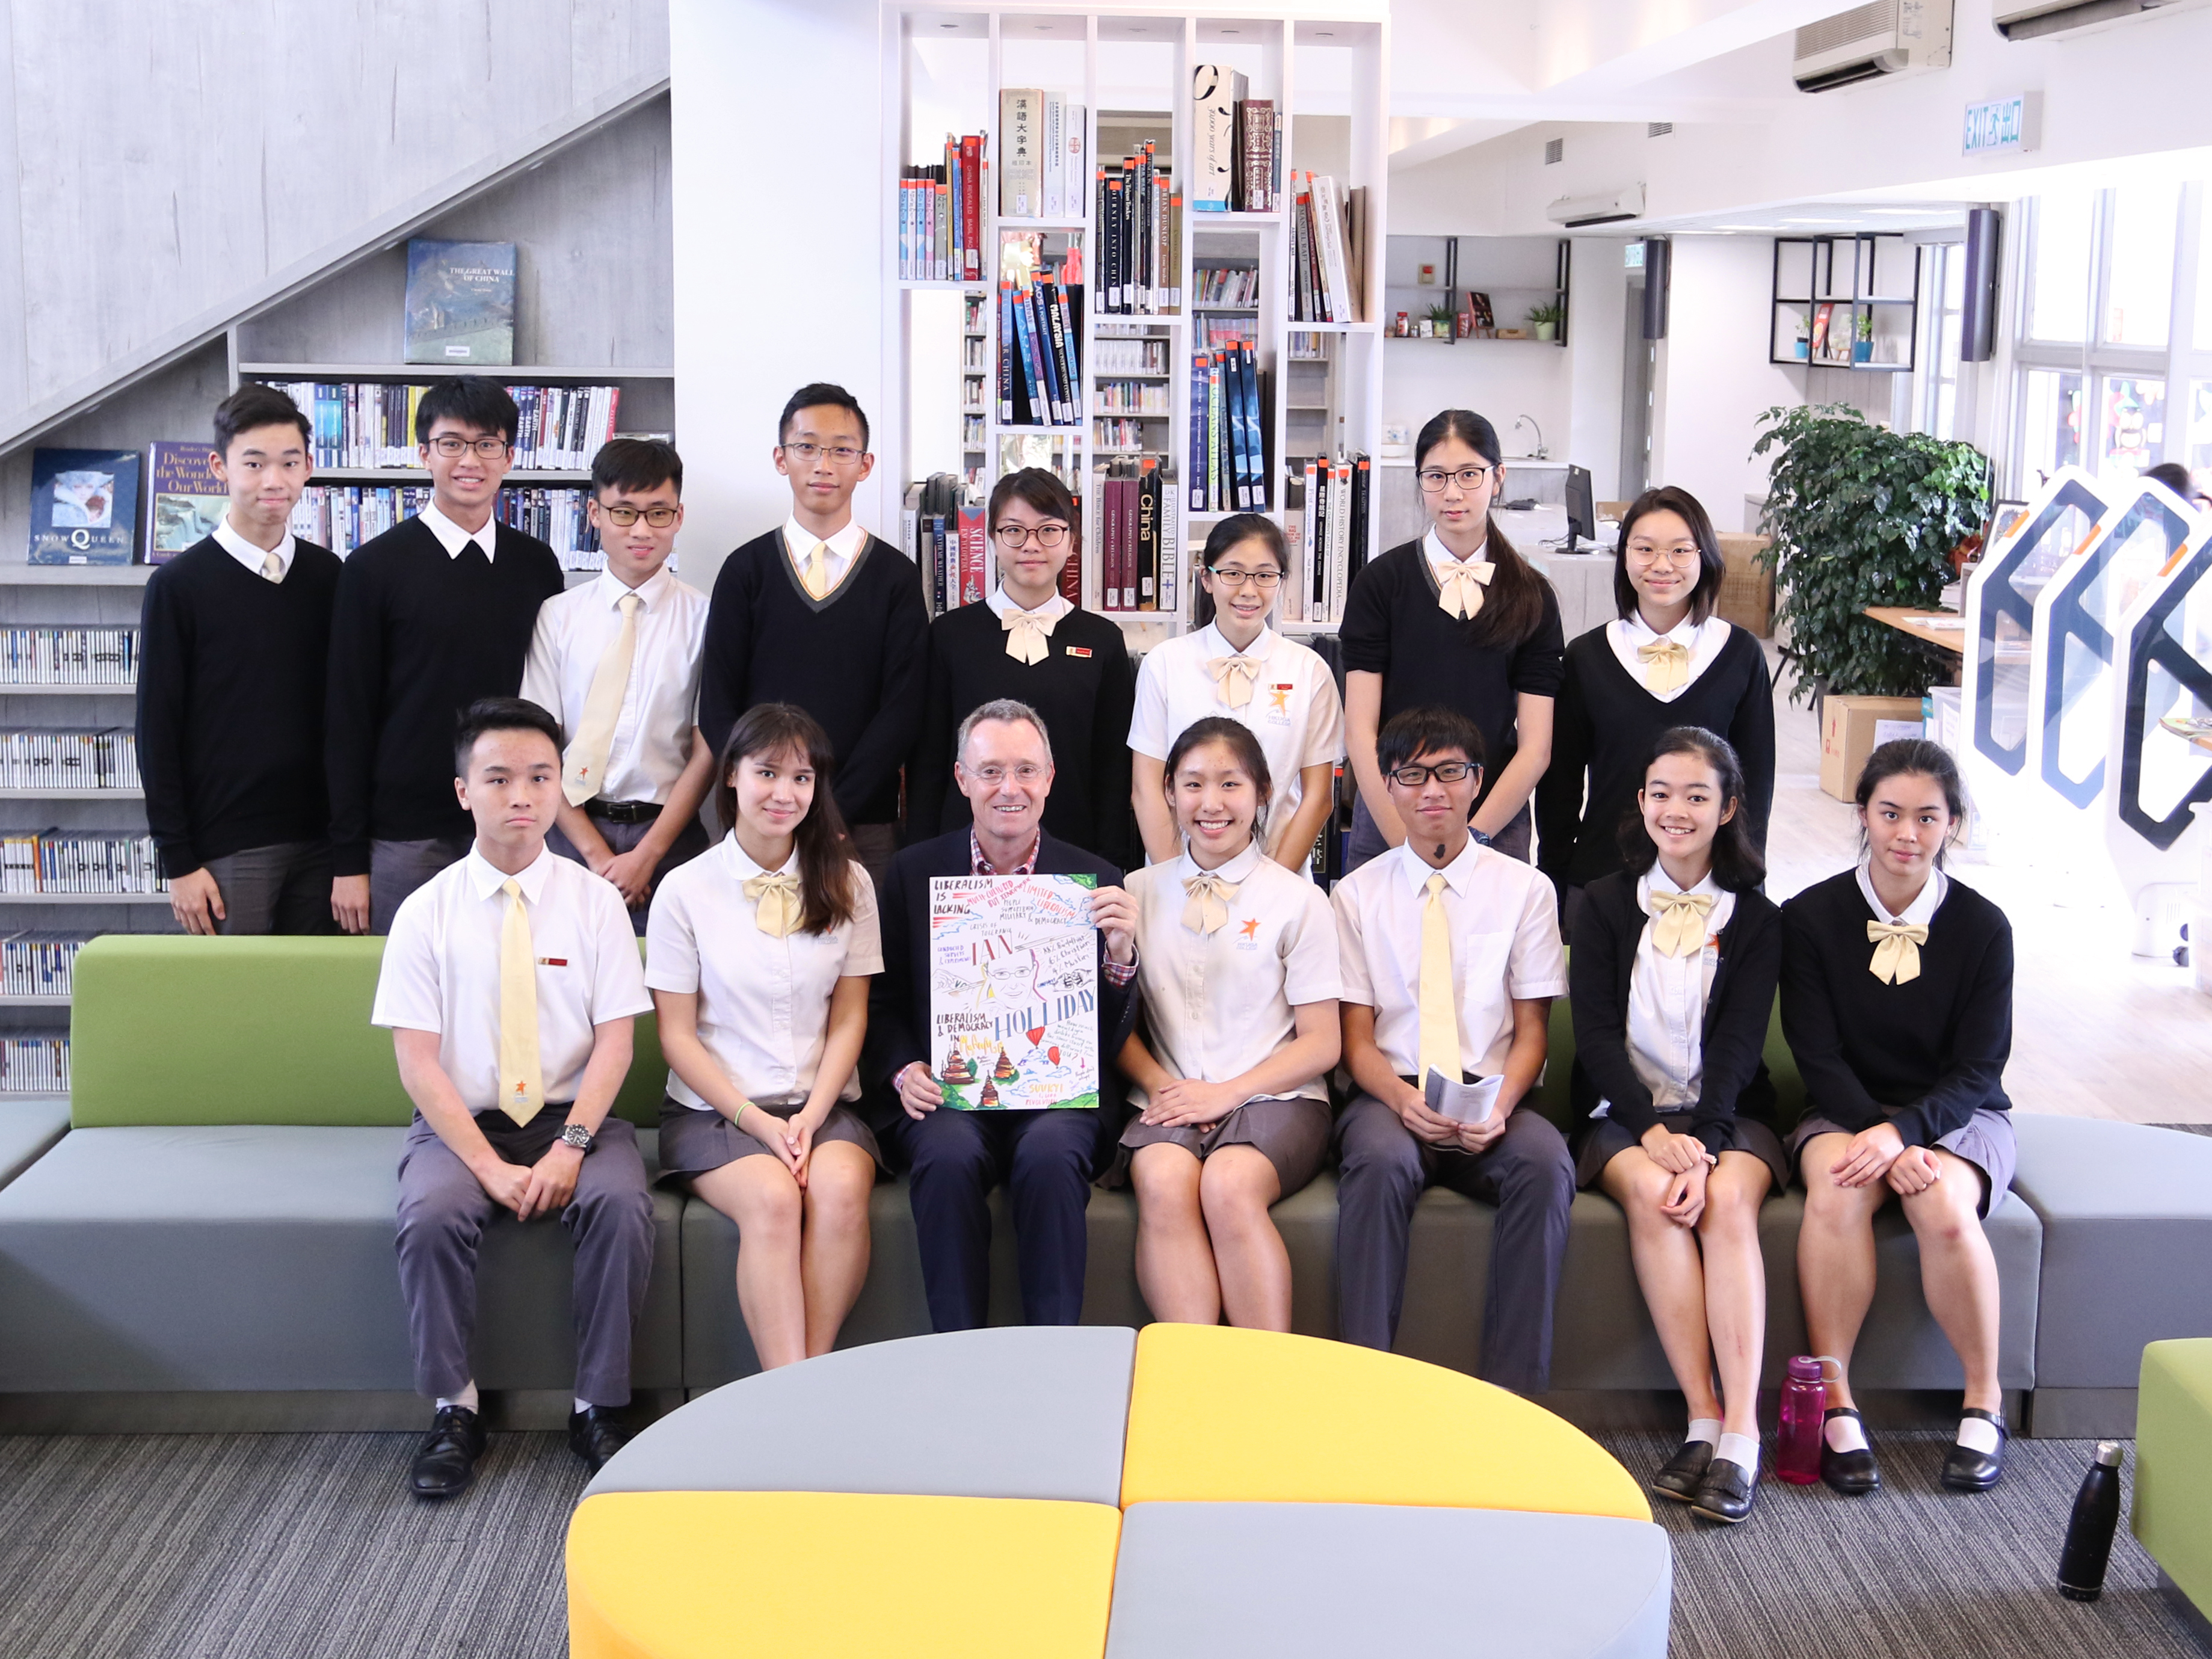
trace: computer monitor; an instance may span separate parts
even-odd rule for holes
[[[1596,541],[1596,526],[1591,477],[1588,469],[1570,464],[1565,472],[1565,492],[1568,532],[1565,551],[1571,554],[1577,550],[1577,538]]]

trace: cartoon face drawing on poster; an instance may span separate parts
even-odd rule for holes
[[[1036,995],[1037,954],[1033,949],[1020,949],[992,958],[984,967],[985,986],[982,1000],[987,1005],[1018,1005]]]

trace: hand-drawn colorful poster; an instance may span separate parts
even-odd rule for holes
[[[930,884],[931,1066],[949,1107],[964,1111],[1091,1107],[1099,1105],[1097,938],[1088,908],[1096,879],[1085,874],[933,878]]]

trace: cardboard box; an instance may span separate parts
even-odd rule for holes
[[[1822,702],[1820,785],[1823,792],[1841,801],[1854,802],[1858,777],[1872,751],[1881,743],[1900,738],[1918,738],[1923,734],[1922,698],[1830,695]]]
[[[1725,568],[1717,609],[1719,616],[1762,638],[1771,636],[1773,617],[1773,574],[1757,557],[1769,544],[1769,537],[1723,532],[1717,536]]]

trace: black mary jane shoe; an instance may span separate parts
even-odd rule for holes
[[[627,1444],[630,1437],[616,1408],[594,1406],[585,1411],[573,1413],[569,1419],[569,1443],[572,1450],[586,1462],[591,1473],[595,1476],[610,1459]]]
[[[438,1409],[433,1426],[417,1449],[411,1467],[410,1485],[416,1497],[426,1498],[442,1498],[459,1496],[472,1480],[475,1464],[486,1448],[487,1437],[477,1413],[462,1406],[448,1406]]]
[[[1757,1470],[1746,1468],[1732,1460],[1715,1458],[1698,1486],[1692,1504],[1692,1513],[1705,1519],[1732,1524],[1746,1520],[1753,1509],[1758,1482]]]
[[[1824,1482],[1838,1493],[1847,1496],[1866,1495],[1880,1491],[1881,1483],[1878,1465],[1870,1446],[1841,1453],[1830,1447],[1823,1437],[1819,1471]],[[1859,1421],[1863,1432],[1863,1420],[1856,1408],[1850,1407],[1831,1407],[1825,1412],[1824,1421],[1844,1416]]]
[[[2001,1479],[2005,1447],[2008,1442],[2008,1430],[2001,1413],[1969,1407],[1962,1411],[1962,1417],[1980,1419],[1994,1425],[1998,1435],[1998,1448],[1994,1453],[1986,1453],[1955,1442],[1949,1449],[1941,1472],[1942,1484],[1948,1489],[1963,1492],[1984,1492],[1994,1487]]]
[[[1694,1440],[1686,1442],[1662,1467],[1650,1481],[1650,1489],[1660,1496],[1685,1504],[1692,1503],[1713,1457],[1715,1448],[1712,1443]]]

